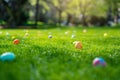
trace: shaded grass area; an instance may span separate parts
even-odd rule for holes
[[[65,28],[63,29],[59,28],[55,28],[57,29],[53,29],[45,30],[47,29],[39,30],[0,30],[1,34],[0,35],[0,54],[1,54],[5,52],[14,52],[16,56],[15,60],[11,62],[1,62],[0,60],[0,76],[1,80],[74,80],[119,80],[120,68],[120,63],[119,65],[120,59],[120,44],[119,46],[120,40],[120,29],[118,28],[86,28],[87,32],[85,33],[83,32],[84,28]],[[95,57],[103,57],[107,63],[107,67],[103,68],[96,68],[92,66],[92,62]],[[81,41],[83,45],[83,49],[79,50],[75,49],[73,43],[75,41]],[[21,43],[18,45],[14,45],[13,42],[12,36],[14,36],[19,39],[20,39]],[[54,38],[50,39],[47,38],[50,33],[53,37]],[[76,36],[75,38],[71,38],[72,33]],[[109,34],[105,37],[103,36],[104,32],[105,33]],[[26,37],[25,35],[26,33],[30,34]],[[69,32],[66,35],[65,32]],[[10,33],[7,36],[6,33]]]

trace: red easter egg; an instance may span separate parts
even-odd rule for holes
[[[20,42],[20,40],[18,39],[16,39],[12,42],[15,44],[19,44]]]

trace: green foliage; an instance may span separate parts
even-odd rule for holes
[[[108,7],[110,7],[112,9],[113,15],[116,15],[118,13],[118,9],[120,6],[120,0],[105,0],[106,3]]]
[[[7,26],[11,28],[11,27],[14,28],[17,26],[22,25],[26,22],[29,16],[28,14],[29,14],[25,6],[26,5],[28,4],[28,0],[18,0],[20,1],[12,0],[8,0],[8,2],[4,0],[1,0],[0,3],[0,18],[7,23]]]
[[[106,28],[86,28],[87,32],[83,33],[84,28],[68,28],[70,29],[65,28],[63,29],[59,28],[46,30],[47,29],[39,30],[0,30],[3,34],[0,34],[0,54],[4,53],[5,52],[14,52],[16,56],[16,57],[15,61],[11,62],[1,62],[0,60],[0,79],[3,80],[74,80],[104,80],[119,80],[120,68],[120,63],[119,65],[120,59],[120,53],[119,55],[120,49],[119,43],[120,39],[120,35],[119,32],[120,28],[110,28],[104,27]],[[96,68],[92,66],[92,62],[95,57],[103,57],[107,63],[107,66],[104,68]],[[78,50],[74,48],[73,42],[77,40],[81,41],[83,45],[83,49],[82,50]],[[21,41],[19,45],[14,45],[13,42],[12,36],[14,36],[19,39]],[[49,33],[50,34],[54,35],[52,39],[48,39],[48,37]],[[71,38],[72,33],[73,34],[77,35],[76,36],[75,38]],[[103,34],[108,32],[108,36],[104,37]],[[6,32],[9,32],[10,36],[6,36]],[[27,32],[29,35],[25,37],[24,34]],[[69,32],[66,36],[65,32],[67,31]]]
[[[54,24],[60,24],[64,22],[66,22],[66,24],[71,23],[75,23],[79,24],[84,23],[88,24],[88,20],[93,16],[106,18],[107,12],[109,7],[112,7],[113,13],[115,16],[118,13],[117,10],[120,6],[120,0],[39,0],[37,9],[36,6],[36,1],[38,0],[19,0],[21,1],[13,0],[9,0],[9,3],[8,3],[4,0],[0,0],[0,18],[6,22],[7,24],[8,22],[8,27],[13,27],[17,25],[17,26],[25,24],[25,21],[26,23],[28,19],[34,21],[32,20],[40,21],[45,23]],[[36,18],[35,15],[38,14],[38,15]],[[11,4],[13,5],[8,5]],[[38,9],[37,11],[35,10]],[[29,17],[30,15],[30,19]]]
[[[108,7],[104,1],[102,0],[97,1],[99,0],[63,0],[65,1],[61,0],[40,0],[39,3],[39,4],[43,6],[44,7],[41,7],[39,8],[42,13],[41,9],[42,10],[44,10],[45,11],[44,16],[46,16],[47,21],[50,22],[55,22],[55,24],[57,20],[58,22],[60,17],[61,20],[59,21],[63,21],[67,20],[68,15],[73,15],[73,18],[76,18],[77,17],[78,19],[81,14],[85,14],[85,16],[90,16],[92,15],[97,16],[101,16],[105,17],[106,15],[107,7]],[[35,5],[35,0],[30,0],[31,4],[34,5]],[[34,10],[31,11],[34,13]],[[47,14],[49,15],[46,15]],[[79,22],[80,24],[80,21]]]

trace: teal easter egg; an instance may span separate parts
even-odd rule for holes
[[[0,57],[0,60],[3,61],[12,61],[16,58],[15,57],[14,53],[10,52],[5,52],[7,53],[3,53]]]

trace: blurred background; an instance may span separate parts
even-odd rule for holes
[[[77,27],[82,26],[86,27],[97,26],[115,26],[120,24],[120,0],[0,0],[0,28],[40,28],[59,27],[71,27],[75,26]]]

